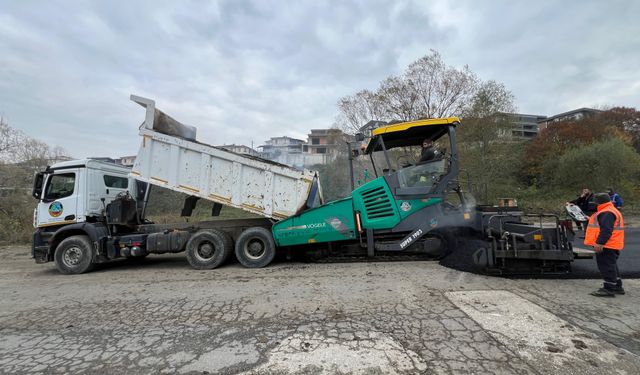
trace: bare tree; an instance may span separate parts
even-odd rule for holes
[[[416,118],[420,116],[417,103],[418,97],[414,89],[412,82],[406,80],[400,77],[390,77],[381,82],[378,92],[380,98],[380,102],[383,106],[385,119],[392,119],[402,121],[408,121]]]
[[[398,120],[405,121],[423,118],[448,117],[461,114],[470,104],[479,87],[479,78],[466,66],[459,68],[446,65],[438,52],[432,50],[430,54],[412,63],[402,75],[390,77],[382,81],[376,91],[362,90],[354,95],[341,98],[338,103],[339,114],[335,125],[348,133],[353,133],[370,120],[379,120],[383,121]]]
[[[21,142],[25,137],[24,134],[17,130],[12,128],[4,118],[0,116],[0,160],[7,161],[12,160],[12,154],[18,149]]]
[[[356,133],[360,127],[370,120],[382,120],[385,116],[381,98],[378,94],[368,90],[363,90],[355,94],[339,99],[338,104],[339,113],[336,123],[336,127],[350,134]]]
[[[4,120],[0,119],[0,161],[3,161],[5,165],[4,170],[8,169],[10,164],[21,173],[13,173],[14,178],[9,181],[4,182],[15,187],[30,186],[30,181],[34,173],[43,169],[49,164],[69,157],[69,153],[63,148],[59,146],[52,147],[41,141],[30,137],[8,125]]]
[[[4,120],[0,118],[0,243],[4,242],[9,243],[25,242],[29,240],[32,231],[31,224],[34,201],[29,193],[34,174],[42,170],[51,162],[69,154],[62,147],[50,147],[45,143],[29,137],[23,133],[9,126]]]
[[[408,68],[404,78],[407,82],[406,86],[413,89],[412,96],[416,96],[418,107],[415,114],[425,118],[450,117],[455,115],[459,116],[469,104],[476,92],[479,80],[475,74],[466,65],[460,69],[446,65],[437,51],[431,50],[431,54],[423,57],[411,64]]]

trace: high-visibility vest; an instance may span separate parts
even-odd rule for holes
[[[615,215],[616,217],[611,237],[603,247],[606,248],[618,250],[622,250],[624,246],[624,221],[622,215],[614,206],[612,202],[608,202],[598,206],[598,211],[590,217],[586,231],[585,236],[584,244],[590,246],[594,246],[600,233],[600,227],[597,216],[605,212],[609,212]]]

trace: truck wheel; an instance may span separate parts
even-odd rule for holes
[[[253,227],[247,229],[240,234],[236,241],[235,251],[238,261],[244,266],[250,268],[261,268],[266,266],[271,263],[275,256],[275,244],[270,231],[261,227]]]
[[[82,235],[78,235],[74,236],[71,236],[63,240],[56,248],[54,256],[55,264],[60,273],[67,274],[80,274],[88,271],[92,269],[94,265],[93,260],[93,248],[88,236]]]
[[[193,268],[202,270],[207,269],[213,269],[221,265],[228,257],[232,250],[233,246],[231,238],[225,233],[221,231],[212,229],[210,230],[201,230],[192,235],[186,245],[186,256],[189,263]]]

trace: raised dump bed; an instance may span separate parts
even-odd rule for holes
[[[156,108],[153,100],[132,95],[131,100],[146,108],[146,115],[139,132],[142,140],[131,174],[134,178],[151,184],[237,208],[276,220],[283,219],[322,201],[321,192],[316,172],[305,169],[301,171],[288,166],[245,154],[240,154],[196,141],[196,128],[182,124]]]

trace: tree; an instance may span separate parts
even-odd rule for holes
[[[513,94],[502,84],[494,81],[488,81],[481,84],[479,88],[462,114],[464,121],[458,132],[461,142],[476,143],[486,151],[491,142],[495,142],[501,137],[508,137],[510,134],[506,131],[511,128],[512,124],[511,120],[508,114],[516,111]]]
[[[338,102],[338,109],[339,113],[336,122],[336,126],[345,132],[351,134],[357,133],[360,127],[372,119],[377,121],[385,119],[384,108],[381,98],[378,94],[368,90],[363,90],[353,95],[341,98]]]
[[[409,65],[408,69],[404,76],[406,86],[412,89],[409,96],[417,102],[412,118],[434,118],[454,116],[459,116],[469,104],[477,91],[479,79],[466,65],[459,69],[445,64],[440,54],[436,50],[431,50],[431,54],[423,57]]]
[[[421,58],[410,64],[405,72],[399,76],[392,76],[382,81],[375,91],[363,90],[353,95],[341,98],[338,102],[338,116],[335,125],[346,132],[353,134],[363,125],[371,120],[384,121],[398,120],[403,121],[413,120],[421,118],[431,118],[455,116],[459,116],[474,98],[479,86],[479,78],[466,66],[459,68],[446,65],[438,52],[432,50],[430,54]]]
[[[472,193],[478,198],[487,203],[493,202],[500,196],[508,195],[506,191],[515,189],[518,185],[518,175],[522,153],[522,143],[511,140],[510,131],[512,124],[511,119],[507,114],[515,111],[514,96],[503,84],[493,81],[488,81],[481,84],[468,106],[463,113],[463,123],[457,129],[461,166],[471,180],[473,189]]]
[[[42,170],[50,163],[52,159],[64,157],[68,154],[62,147],[51,147],[40,141],[29,137],[23,133],[9,126],[4,120],[0,119],[0,242],[12,243],[28,241],[31,235],[32,229],[31,225],[34,200],[29,194],[34,174]]]
[[[5,161],[12,159],[12,153],[16,151],[20,143],[24,136],[21,132],[9,126],[8,122],[2,117],[0,117],[0,161],[4,160]]]
[[[527,147],[525,168],[526,174],[525,178],[539,185],[550,183],[544,179],[551,175],[543,171],[552,164],[552,160],[557,159],[566,152],[576,148],[580,148],[608,138],[616,138],[628,145],[634,145],[638,151],[640,144],[640,112],[630,108],[616,107],[595,115],[577,120],[570,120],[554,123],[540,133]]]
[[[554,186],[561,188],[570,186],[577,190],[582,187],[588,187],[597,191],[603,191],[608,187],[619,189],[629,188],[637,183],[640,172],[640,156],[633,148],[617,137],[610,138],[582,147],[570,149],[559,158],[548,160],[543,172],[547,175],[545,180]]]

